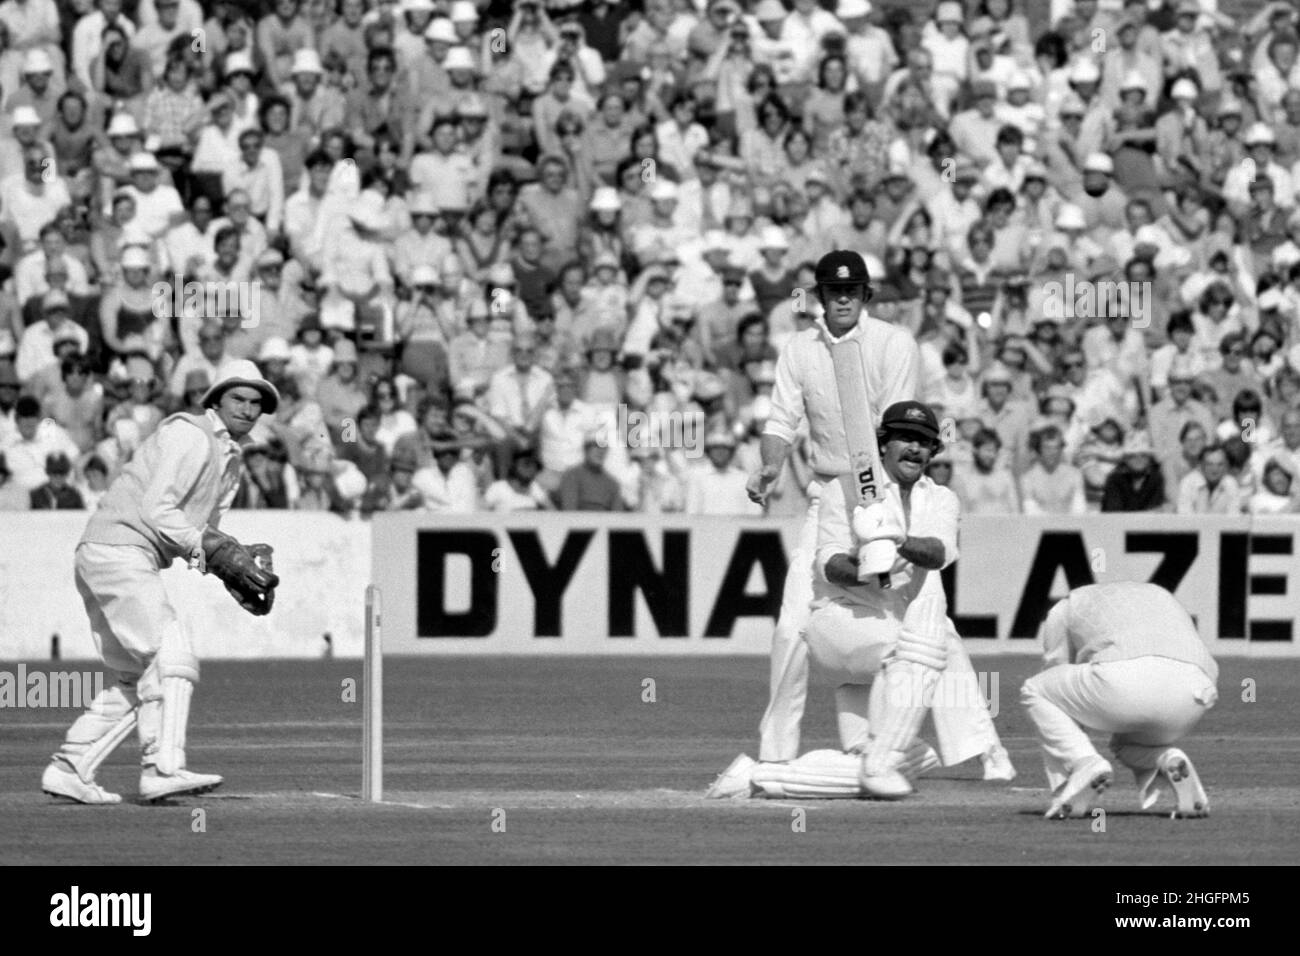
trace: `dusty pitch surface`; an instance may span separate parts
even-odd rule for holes
[[[755,726],[766,696],[766,661],[751,659],[393,659],[386,661],[387,800],[382,807],[360,803],[361,704],[344,702],[343,681],[361,678],[361,661],[205,663],[190,731],[190,766],[226,775],[225,787],[164,806],[79,807],[54,803],[37,790],[40,771],[74,714],[60,710],[0,710],[0,864],[205,863],[369,864],[374,863],[1293,863],[1300,859],[1300,661],[1224,661],[1219,702],[1187,746],[1208,786],[1215,811],[1207,820],[1171,821],[1165,813],[1139,813],[1130,776],[1122,771],[1104,800],[1106,832],[1093,832],[1094,821],[1048,822],[1042,768],[1018,703],[1018,686],[1037,666],[1030,657],[977,658],[976,669],[997,675],[998,727],[1021,773],[1013,785],[981,783],[974,764],[939,771],[922,782],[920,795],[903,803],[704,801],[700,794],[738,751],[755,749]],[[810,699],[805,749],[833,744],[830,688],[817,686]],[[101,781],[131,800],[136,784],[133,740],[103,769]],[[1241,701],[1245,678],[1255,680],[1257,703]]]

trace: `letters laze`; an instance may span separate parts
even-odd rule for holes
[[[776,618],[788,561],[780,532],[772,528],[720,532],[732,545],[720,578],[717,568],[692,568],[692,535],[714,534],[713,530],[698,529],[575,529],[565,532],[560,550],[545,549],[537,529],[420,530],[417,535],[417,631],[419,638],[487,638],[498,631],[500,610],[509,602],[533,599],[532,635],[538,639],[556,639],[564,635],[564,601],[590,601],[606,608],[606,635],[615,640],[636,637],[636,597],[641,595],[658,638],[690,638],[693,607],[709,608],[700,637],[726,640],[739,618]],[[1215,560],[1201,552],[1207,541],[1217,537],[1217,638],[1291,642],[1293,620],[1247,618],[1250,596],[1286,597],[1287,575],[1253,569],[1252,557],[1292,555],[1293,535],[1274,533],[1142,530],[1122,534],[1125,554],[1157,561],[1147,579],[1175,592],[1197,560]],[[972,605],[989,605],[977,598],[981,576],[956,564],[942,573],[951,615],[964,638],[1032,639],[1053,601],[1064,593],[1060,581],[1071,587],[1123,577],[1115,567],[1110,575],[1094,573],[1096,552],[1082,530],[1041,530],[1026,572],[1009,592],[1005,576],[1013,571],[986,560],[985,574],[1002,578],[998,593],[1016,594],[994,613],[963,613],[963,591]],[[450,596],[446,582],[449,556],[469,561],[468,595]],[[608,556],[598,577],[583,562],[599,563],[598,551]],[[503,561],[513,563],[519,574],[498,573]],[[713,541],[707,563],[716,561],[718,542]],[[1184,594],[1194,615],[1196,594]],[[1026,548],[1035,538],[1031,532],[1021,538]],[[526,586],[531,595],[515,593],[518,586]]]

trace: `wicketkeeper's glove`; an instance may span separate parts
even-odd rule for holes
[[[272,569],[272,547],[266,544],[242,545],[234,538],[219,532],[208,531],[204,537],[204,548],[206,555],[206,570],[218,577],[240,606],[256,616],[263,616],[269,613],[274,603],[274,591],[280,580]]]

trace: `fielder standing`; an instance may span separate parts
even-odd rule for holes
[[[1159,800],[1161,781],[1168,782],[1177,801],[1177,816],[1208,816],[1209,802],[1194,766],[1185,753],[1173,745],[1189,733],[1217,700],[1218,668],[1198,634],[1191,616],[1167,590],[1150,583],[1120,582],[1079,587],[1054,606],[1040,629],[1044,652],[1044,671],[1024,683],[1020,697],[1041,739],[1048,781],[1054,795],[1047,818],[1087,817],[1095,798],[1112,782],[1112,765],[1098,754],[1086,730],[1112,733],[1110,748],[1117,759],[1135,772],[1142,809],[1149,809]]]
[[[191,694],[199,679],[199,663],[165,590],[160,572],[179,557],[219,577],[243,607],[258,616],[270,612],[278,579],[270,569],[270,546],[244,546],[218,530],[240,484],[241,444],[262,414],[275,413],[280,395],[251,361],[235,361],[203,397],[204,414],[177,413],[167,418],[141,446],[106,493],[75,551],[75,576],[99,654],[117,682],[102,692],[68,731],[64,743],[43,774],[41,786],[45,793],[85,804],[113,804],[122,799],[94,782],[98,767],[135,727],[143,750],[139,795],[146,802],[182,794],[207,792],[222,783],[221,776],[189,772],[184,756]]]
[[[811,463],[817,477],[809,489],[810,505],[789,566],[771,654],[770,701],[760,726],[760,762],[793,761],[798,754],[808,675],[808,650],[803,639],[813,598],[814,555],[817,545],[819,502],[824,489],[839,489],[839,476],[849,470],[849,457],[831,350],[831,343],[851,338],[860,346],[871,408],[880,410],[913,397],[917,389],[920,351],[907,330],[866,315],[865,306],[871,295],[870,278],[864,259],[855,252],[839,250],[826,254],[816,266],[817,293],[823,308],[823,319],[792,337],[780,353],[770,415],[760,445],[762,466],[748,481],[750,499],[763,504],[789,454],[799,425],[806,418],[810,429]],[[980,754],[984,759],[986,780],[1011,780],[1015,773],[984,706],[945,709],[935,717],[945,764],[955,764]],[[967,700],[978,701],[978,688],[968,655],[949,622],[949,674]],[[709,795],[724,796],[732,780],[743,789],[753,761],[741,756],[718,780]]]

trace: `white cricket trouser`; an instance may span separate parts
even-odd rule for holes
[[[1162,657],[1146,656],[1128,660],[1058,665],[1025,681],[1020,698],[1041,739],[1049,787],[1054,791],[1065,782],[1071,769],[1084,759],[1098,755],[1084,728],[1113,734],[1110,747],[1118,760],[1138,774],[1154,768],[1160,752],[1188,734],[1218,697],[1211,677],[1193,664]]]
[[[70,728],[65,739],[65,751],[77,754],[111,731],[139,700],[162,697],[162,677],[157,667],[149,667],[166,641],[169,648],[188,654],[190,645],[163,585],[156,556],[143,547],[82,543],[77,550],[75,560],[75,582],[86,609],[96,647],[107,668],[114,672],[119,686],[106,689]],[[152,721],[142,721],[139,727],[140,742],[146,746],[158,735]]]
[[[801,724],[806,702],[809,667],[808,652],[804,637],[811,612],[815,554],[818,530],[818,499],[813,499],[810,503],[793,552],[784,584],[782,603],[774,632],[770,663],[769,704],[760,723],[760,743],[759,760],[765,762],[781,762],[794,760],[798,756]]]

